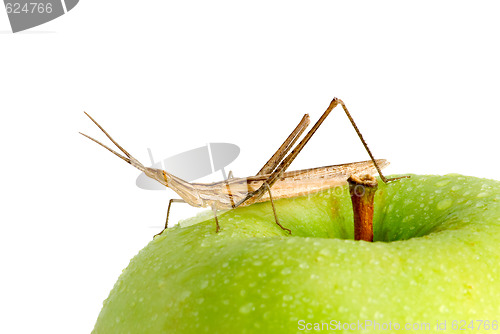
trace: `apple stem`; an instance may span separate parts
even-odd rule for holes
[[[361,240],[371,242],[373,241],[373,224],[374,202],[374,196],[378,186],[377,180],[373,176],[366,174],[368,175],[356,176],[350,176],[348,180],[354,216],[354,236],[355,240]]]

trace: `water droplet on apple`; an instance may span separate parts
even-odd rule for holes
[[[338,248],[337,251],[337,253],[342,254],[346,253],[348,251],[344,248]]]
[[[200,288],[203,289],[205,289],[209,284],[210,283],[206,280],[203,280],[200,284]]]
[[[281,270],[281,274],[284,275],[288,275],[292,273],[292,270],[289,268],[283,268],[285,269]]]
[[[442,187],[445,186],[450,183],[450,182],[449,178],[448,180],[443,180],[436,183],[437,188],[438,187]]]
[[[268,311],[263,314],[263,319],[269,319],[271,316],[271,312]]]
[[[187,290],[183,291],[180,295],[180,300],[182,300],[182,301],[186,299],[191,295],[191,291]]]
[[[308,269],[309,267],[309,265],[305,262],[301,262],[299,265],[300,268],[303,269]]]
[[[262,265],[262,261],[258,260],[256,262],[255,260],[252,264],[255,266],[261,266]]]
[[[284,263],[284,261],[280,259],[275,260],[272,264],[274,266],[282,266]]]
[[[490,194],[486,192],[482,192],[478,194],[477,197],[480,198],[486,197]]]
[[[411,199],[405,199],[404,204],[405,205],[407,206],[413,203],[414,201]]]
[[[406,223],[414,219],[415,218],[414,215],[407,215],[409,216],[405,216],[402,221],[402,222]]]
[[[249,303],[244,305],[239,308],[239,312],[243,314],[247,314],[254,310],[254,308],[253,303]]]
[[[449,310],[448,309],[446,305],[441,305],[439,309],[439,312],[442,313],[448,313]]]
[[[340,306],[338,309],[339,313],[346,313],[350,310],[348,308],[344,306]]]
[[[331,253],[330,249],[326,248],[323,248],[319,253],[324,256],[330,256],[331,254]]]
[[[445,199],[438,202],[437,207],[438,210],[444,210],[450,208],[452,204],[452,200],[450,199]]]

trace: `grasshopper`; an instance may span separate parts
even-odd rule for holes
[[[226,210],[261,202],[271,202],[273,212],[276,224],[291,234],[291,230],[280,224],[276,211],[273,200],[300,196],[330,188],[345,185],[348,177],[355,174],[373,174],[377,172],[384,183],[386,183],[400,178],[387,179],[380,170],[389,164],[385,159],[375,159],[367,145],[343,101],[335,97],[324,113],[296,147],[288,154],[291,149],[310,123],[309,114],[304,115],[302,119],[286,140],[255,176],[240,178],[232,177],[232,172],[227,180],[211,183],[189,183],[161,169],[146,167],[132,156],[111,137],[89,114],[85,113],[123,154],[119,153],[86,134],[80,133],[91,140],[102,146],[120,158],[143,172],[149,177],[157,181],[176,192],[183,199],[171,199],[168,206],[165,227],[167,229],[170,210],[172,202],[184,202],[196,207],[210,207],[214,213],[216,228],[216,232],[220,232],[220,227],[217,217],[217,210]],[[344,164],[327,166],[287,172],[286,170],[333,109],[338,105],[342,107],[369,155],[371,160]]]

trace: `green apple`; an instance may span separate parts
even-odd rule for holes
[[[300,333],[321,328],[346,332],[349,325],[352,332],[389,333],[413,326],[408,332],[430,328],[427,332],[456,333],[459,328],[466,328],[461,332],[489,333],[499,328],[500,316],[500,182],[458,175],[434,176],[415,176],[388,184],[380,183],[375,199],[374,242],[353,241],[352,208],[347,187],[336,188],[307,196],[274,201],[281,223],[292,230],[291,236],[275,224],[270,203],[262,203],[230,211],[219,217],[222,232],[216,233],[213,218],[194,217],[187,225],[170,228],[153,240],[133,258],[118,280],[105,303],[92,333]]]

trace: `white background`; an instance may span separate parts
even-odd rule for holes
[[[212,142],[233,142],[241,147],[240,157],[228,167],[238,176],[254,175],[307,112],[315,122],[335,95],[344,100],[376,157],[392,161],[387,173],[458,173],[500,180],[498,150],[500,73],[499,8],[493,1],[453,2],[419,1],[409,5],[396,1],[341,3],[334,1],[92,1],[82,0],[72,11],[58,19],[20,34],[12,34],[5,11],[0,10],[0,72],[1,218],[0,333],[89,333],[111,288],[128,261],[158,233],[166,212],[167,200],[176,195],[171,191],[144,191],[134,186],[138,171],[78,134],[78,130],[101,139],[105,138],[82,112],[88,111],[136,158],[149,164],[148,146],[158,160]],[[296,169],[368,159],[340,108],[328,118],[290,169]],[[173,221],[194,214],[181,204],[173,210]],[[208,176],[202,181],[221,180],[221,173]]]

